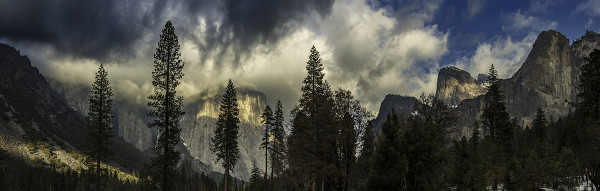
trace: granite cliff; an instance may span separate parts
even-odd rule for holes
[[[462,100],[475,98],[477,96],[485,94],[486,90],[485,87],[481,86],[469,73],[463,70],[457,68],[453,66],[448,66],[443,68],[439,70],[437,85],[437,89],[435,97],[439,100],[443,101],[447,105],[452,108],[457,107]]]
[[[518,124],[524,127],[530,125],[537,109],[540,108],[545,111],[546,115],[555,119],[568,113],[574,109],[579,81],[580,67],[589,53],[595,49],[600,49],[600,34],[588,30],[586,34],[569,45],[569,40],[559,32],[551,30],[540,33],[533,46],[526,60],[519,69],[512,77],[502,80],[502,89],[506,97],[507,109],[513,119],[517,120]],[[450,106],[458,114],[459,136],[470,136],[473,124],[486,107],[484,96],[486,74],[479,74],[477,81],[467,72],[451,66],[443,68],[439,71],[436,93],[436,97]],[[382,107],[394,107],[402,102],[388,103],[384,100]],[[380,110],[378,118],[387,115],[387,112]]]
[[[225,172],[220,163],[216,163],[216,156],[209,151],[211,139],[214,135],[214,131],[217,120],[223,90],[206,92],[199,99],[185,103],[183,109],[185,113],[180,120],[181,134],[181,144],[179,148],[182,154],[182,162],[196,170],[208,173],[215,172]],[[232,171],[233,176],[243,180],[249,179],[253,162],[257,165],[264,166],[264,151],[259,149],[263,132],[259,117],[266,106],[266,96],[261,92],[242,88],[238,88],[238,102],[241,120],[238,140],[240,153],[240,159]],[[158,129],[149,129],[146,124],[150,120],[147,116],[148,108],[142,105],[137,105],[116,99],[113,105],[114,127],[116,136],[134,146],[138,150],[151,155]],[[53,88],[69,99],[69,106],[78,111],[88,111],[88,88],[66,87],[57,81],[52,81]]]

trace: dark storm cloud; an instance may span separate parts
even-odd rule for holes
[[[51,1],[22,0],[18,1],[0,0],[0,25],[0,37],[6,38],[12,41],[19,42],[47,43],[53,46],[60,52],[66,52],[86,57],[99,58],[104,58],[112,53],[129,52],[131,48],[130,44],[142,35],[141,31],[142,27],[134,22],[138,18],[133,15],[124,15],[124,13],[138,13],[138,7],[122,1],[87,1],[73,0]],[[132,9],[126,12],[119,11],[123,6]]]
[[[219,47],[223,51],[231,47],[236,54],[235,60],[239,60],[241,56],[248,55],[257,44],[271,45],[290,32],[294,30],[303,19],[313,11],[323,17],[330,13],[334,0],[294,0],[290,1],[270,0],[254,0],[250,1],[238,0],[212,1],[205,0],[169,1],[152,0],[132,1],[110,0],[95,1],[65,0],[44,1],[28,0],[13,1],[7,0],[0,0],[0,23],[0,38],[4,38],[14,42],[46,43],[56,48],[59,54],[69,54],[102,60],[117,58],[128,55],[137,50],[134,43],[147,33],[159,33],[161,25],[168,19],[173,20],[181,37],[193,40],[206,42],[200,46],[204,53],[213,51]],[[194,29],[198,24],[198,17],[206,18],[207,30],[205,35],[200,37],[192,35]],[[219,52],[216,61],[226,56],[224,52]],[[206,58],[206,54],[201,57]]]
[[[236,54],[233,62],[239,62],[242,57],[251,52],[254,47],[258,44],[267,45],[267,50],[274,44],[298,27],[304,19],[307,19],[309,14],[315,12],[322,17],[326,17],[331,11],[334,0],[289,0],[285,1],[277,0],[256,0],[252,1],[242,0],[226,0],[220,3],[223,14],[223,20],[220,26],[214,25],[209,25],[206,40],[206,45],[200,48],[210,52],[217,46],[224,46],[218,54],[222,56],[228,47],[232,48]]]

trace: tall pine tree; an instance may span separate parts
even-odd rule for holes
[[[261,183],[261,177],[259,168],[257,167],[255,163],[253,163],[253,166],[251,171],[250,183],[248,190],[251,191],[257,191],[261,190],[261,186],[260,181]]]
[[[481,120],[484,126],[485,135],[490,137],[503,149],[509,149],[510,147],[511,140],[513,136],[513,130],[512,125],[510,122],[509,114],[506,110],[505,98],[501,89],[502,85],[502,81],[498,78],[498,74],[493,65],[491,65],[490,70],[488,81],[489,84],[487,88],[488,91],[485,95],[487,104],[486,108],[481,116]]]
[[[279,176],[283,173],[284,169],[284,165],[285,157],[286,146],[284,142],[284,138],[285,134],[284,126],[283,107],[280,101],[278,99],[276,106],[274,114],[274,122],[272,132],[273,138],[272,143],[271,166],[271,177],[275,182],[275,176]],[[277,187],[273,187],[273,189],[278,190]],[[276,186],[274,182],[271,183]]]
[[[88,138],[87,142],[91,149],[89,154],[95,160],[94,169],[96,182],[96,186],[100,186],[100,181],[102,170],[100,166],[101,162],[106,162],[111,153],[107,146],[110,140],[113,136],[112,121],[112,98],[113,93],[109,81],[107,77],[108,73],[101,64],[98,71],[96,73],[95,80],[92,86],[91,94],[89,102],[89,111],[87,117],[87,123],[90,130],[88,134]]]
[[[511,186],[510,180],[512,171],[514,166],[513,155],[513,142],[514,132],[513,125],[510,121],[510,118],[506,108],[505,98],[501,90],[502,84],[501,80],[498,78],[498,74],[493,65],[491,65],[488,80],[489,84],[487,88],[488,91],[485,95],[487,106],[480,118],[485,136],[490,138],[492,144],[490,149],[497,149],[491,162],[492,172],[491,171],[492,181],[492,189],[497,190],[501,181],[504,180],[505,186]]]
[[[580,84],[578,88],[579,92],[578,94],[579,102],[578,109],[584,112],[586,116],[588,116],[593,119],[598,119],[600,115],[600,50],[596,49],[588,55],[590,56],[584,59],[588,62],[581,66]]]
[[[234,167],[239,158],[238,139],[237,141],[240,120],[239,119],[239,111],[236,90],[231,80],[229,80],[225,93],[221,102],[217,124],[215,131],[215,137],[211,139],[212,143],[210,148],[212,152],[217,155],[217,162],[222,160],[222,165],[225,169],[224,177],[225,191],[228,190],[229,171]]]
[[[283,107],[279,99],[276,105],[276,109],[274,115],[273,138],[273,144],[272,165],[272,169],[275,169],[277,175],[283,172],[285,156],[286,146],[284,142],[285,132],[284,126]]]
[[[180,133],[179,120],[182,115],[183,97],[176,95],[176,88],[180,84],[179,80],[183,77],[182,71],[184,64],[179,58],[181,55],[179,52],[180,47],[172,24],[169,20],[165,25],[160,37],[154,58],[155,58],[154,65],[155,70],[152,74],[152,83],[154,87],[154,93],[147,98],[151,100],[147,105],[152,108],[147,115],[155,119],[147,125],[150,127],[158,127],[159,133],[154,150],[156,154],[151,163],[152,179],[159,183],[162,190],[169,190],[176,179],[176,166],[180,158],[179,153],[176,149],[176,146],[179,142]]]
[[[548,122],[544,114],[543,110],[539,107],[533,121],[531,130],[532,132],[533,139],[535,139],[541,143],[541,144],[545,144],[547,142],[543,142],[546,140],[547,134],[547,130]]]
[[[272,144],[270,141],[274,123],[274,118],[273,113],[270,107],[271,106],[266,106],[265,110],[261,116],[261,121],[265,126],[265,128],[263,136],[261,145],[261,149],[265,149],[265,172],[264,176],[265,184],[265,188],[267,188],[268,178],[268,157],[268,153],[273,151],[272,150]]]
[[[336,129],[333,122],[334,115],[333,110],[333,95],[327,83],[324,79],[323,67],[319,53],[313,45],[310,51],[311,53],[306,68],[308,74],[303,81],[302,96],[299,101],[299,105],[292,111],[292,131],[288,140],[289,145],[288,152],[290,169],[293,177],[299,179],[293,182],[297,182],[302,189],[328,189],[332,184],[336,169]]]

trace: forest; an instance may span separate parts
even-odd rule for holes
[[[280,101],[274,107],[266,106],[261,116],[264,130],[261,147],[267,166],[253,166],[251,179],[247,182],[231,177],[230,172],[240,157],[238,143],[239,111],[234,80],[229,80],[220,103],[219,114],[210,149],[225,170],[221,181],[216,181],[206,174],[195,172],[180,163],[181,158],[176,146],[181,143],[179,121],[183,113],[183,97],[176,95],[184,64],[180,59],[179,44],[173,25],[169,20],[163,30],[154,55],[154,71],[152,75],[153,92],[148,98],[148,116],[151,120],[147,127],[159,129],[153,158],[144,168],[131,174],[123,173],[111,166],[112,151],[109,146],[113,133],[111,112],[113,91],[108,80],[108,73],[101,64],[91,87],[90,110],[86,117],[89,133],[85,138],[86,146],[85,152],[77,155],[89,168],[74,169],[51,161],[49,166],[44,160],[28,166],[19,174],[1,174],[1,190],[241,190],[253,191],[264,190],[382,190],[535,190],[550,189],[555,190],[600,189],[600,50],[594,50],[587,58],[580,71],[576,110],[556,119],[546,116],[543,110],[539,108],[531,126],[520,126],[508,113],[497,70],[490,63],[485,110],[472,126],[472,136],[456,138],[457,113],[432,95],[421,94],[410,115],[389,113],[380,129],[376,129],[372,122],[374,115],[354,98],[351,91],[340,88],[332,88],[326,80],[321,57],[316,48],[312,46],[306,65],[306,75],[299,90],[303,93],[289,115],[284,113]],[[51,149],[42,142],[32,142],[28,149],[32,152],[47,152],[53,157]],[[4,163],[6,156],[4,150],[0,154],[0,162]]]

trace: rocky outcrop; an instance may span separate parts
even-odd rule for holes
[[[446,104],[452,108],[457,107],[462,100],[474,98],[485,93],[486,89],[482,86],[478,84],[476,80],[467,72],[463,70],[457,68],[453,66],[449,66],[443,68],[439,71],[437,84],[436,95],[435,94],[436,99],[441,100]]]

